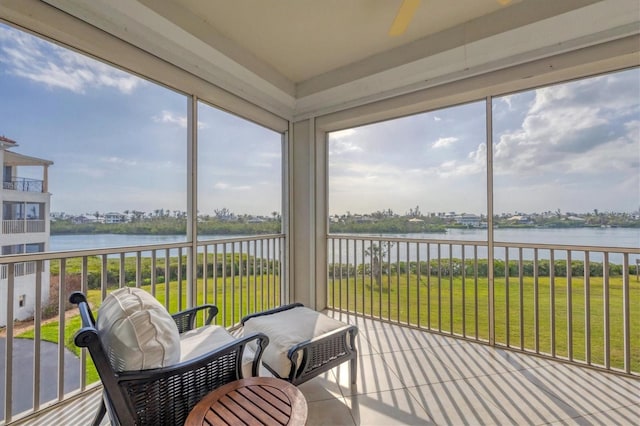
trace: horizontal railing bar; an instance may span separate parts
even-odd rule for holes
[[[199,246],[216,244],[242,242],[246,241],[269,240],[274,239],[285,238],[285,234],[263,234],[265,235],[253,236],[241,237],[237,237],[222,239],[200,240],[197,241],[197,245]]]
[[[42,260],[50,260],[66,258],[71,258],[87,256],[119,254],[124,253],[145,252],[158,250],[185,248],[192,246],[190,242],[184,241],[185,242],[164,243],[158,244],[125,246],[90,249],[59,251],[54,251],[8,255],[0,256],[0,265],[4,264]],[[284,238],[285,234],[266,234],[258,237],[259,238],[248,236],[249,237],[230,238],[201,241],[196,242],[198,246],[235,243],[244,241],[263,240],[267,240],[276,238]]]
[[[104,255],[112,255],[128,253],[132,253],[138,251],[148,251],[178,248],[188,246],[189,242],[179,242],[177,243],[169,243],[153,245],[134,246],[88,249],[61,251],[56,251],[0,256],[0,264],[33,260],[50,260],[66,258],[72,258],[88,256]]]

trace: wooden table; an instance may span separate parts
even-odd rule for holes
[[[307,405],[304,395],[294,386],[284,380],[268,377],[251,377],[229,383],[213,391],[204,397],[192,410],[186,419],[185,426],[218,425],[238,425],[242,424],[253,425],[304,425],[307,417]]]

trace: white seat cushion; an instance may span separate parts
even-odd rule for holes
[[[223,346],[236,340],[223,326],[211,325],[188,331],[180,335],[181,357],[180,361],[183,362],[195,358],[213,351]],[[252,364],[255,353],[246,346],[243,354],[242,365],[243,377],[252,377]]]
[[[288,352],[293,346],[347,325],[342,322],[305,307],[298,307],[276,313],[252,318],[244,323],[244,333],[262,332],[269,337],[269,343],[263,355],[263,362],[283,378],[287,378],[291,369],[291,362],[287,356]],[[299,363],[302,356],[298,356]]]
[[[164,367],[178,363],[180,359],[180,336],[174,320],[166,310],[152,295],[141,289],[126,287],[112,292],[103,302],[98,312],[98,317],[96,325],[103,347],[115,371],[133,371]]]

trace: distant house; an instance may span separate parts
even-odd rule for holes
[[[114,212],[110,212],[103,215],[105,224],[111,224],[126,223],[127,220],[127,216],[121,213]]]
[[[94,217],[83,215],[79,215],[81,216],[75,216],[71,218],[71,222],[74,224],[79,224],[94,223],[98,220]]]
[[[581,217],[575,216],[568,216],[567,215],[566,220],[571,221],[580,222],[584,222],[587,220]]]
[[[525,225],[529,224],[533,224],[533,220],[528,216],[522,215],[514,215],[516,216],[512,216],[507,220],[509,221],[516,224],[521,224]]]
[[[480,216],[472,214],[468,214],[464,213],[465,214],[458,215],[454,217],[455,222],[458,224],[470,227],[479,227],[480,225],[481,220]]]

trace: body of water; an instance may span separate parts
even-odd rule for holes
[[[523,243],[632,248],[640,250],[640,228],[511,228],[495,229],[494,240],[501,243]],[[383,241],[385,237],[462,241],[485,241],[487,237],[487,229],[448,229],[446,233],[419,234],[379,234]],[[361,242],[354,246],[353,242],[343,241],[341,248],[337,243],[329,247],[329,262],[337,262],[354,263],[357,255],[357,262],[362,264],[362,247]],[[408,258],[415,261],[420,253],[420,261],[427,259],[427,244],[392,244],[390,252],[391,262],[404,261]],[[439,257],[448,258],[450,254],[454,258],[462,258],[462,246],[453,244],[440,246],[440,252],[437,244],[430,244],[428,252],[431,259]],[[497,247],[494,253],[494,258],[504,260],[507,254],[505,248]],[[522,258],[531,261],[534,257],[534,249],[523,249]],[[594,252],[589,255],[590,261],[603,262],[603,253]],[[474,255],[473,246],[466,246],[464,250],[465,259],[472,259]],[[509,260],[516,260],[519,255],[519,250],[511,247],[508,251]],[[608,259],[613,263],[622,263],[623,258],[622,254],[611,254]],[[477,255],[479,259],[487,258],[487,247],[477,247]],[[558,260],[566,259],[566,251],[554,251],[554,258]],[[549,250],[539,250],[538,259],[548,259],[550,255]],[[583,252],[572,252],[572,260],[584,260]],[[635,264],[640,255],[632,254],[628,258],[631,264]],[[368,243],[364,244],[367,249]]]
[[[163,244],[181,242],[186,242],[186,236],[182,235],[144,235],[122,234],[91,234],[87,235],[52,235],[50,238],[50,251],[61,251],[87,249],[120,247],[142,245]],[[201,241],[215,239],[223,239],[241,237],[232,235],[200,235],[198,239]]]
[[[88,234],[86,235],[54,235],[50,237],[49,251],[59,251],[82,250],[102,248],[116,248],[132,246],[140,246],[186,242],[186,237],[182,235],[145,235],[123,234]],[[226,254],[240,253],[259,256],[265,258],[278,259],[280,247],[275,240],[267,240],[269,241],[247,242],[242,243],[237,242],[226,244]],[[197,240],[202,241],[228,239],[246,237],[246,235],[199,235]],[[178,249],[170,249],[169,256],[178,256]],[[142,252],[142,257],[150,256],[150,252]],[[219,245],[218,254],[223,253],[223,248]],[[135,252],[130,252],[124,256],[135,256]],[[108,257],[118,257],[117,253]],[[198,251],[203,253],[203,246]],[[187,253],[183,249],[183,254]]]
[[[640,228],[568,228],[564,229],[534,228],[526,228],[518,229],[507,228],[494,230],[495,241],[506,242],[562,244],[589,246],[640,248]],[[118,234],[93,234],[89,235],[53,235],[50,239],[50,250],[57,251],[128,246],[182,242],[186,241],[186,237],[182,235],[140,235]],[[487,236],[487,229],[449,229],[446,233],[408,234],[381,234],[382,237],[392,237],[426,239],[461,240],[484,241]],[[231,235],[200,235],[199,240],[221,239],[239,237]]]
[[[495,230],[495,241],[500,242],[533,243],[588,246],[636,248],[640,250],[640,228],[568,228],[564,229],[532,228],[518,229],[507,228]],[[187,241],[184,235],[153,235],[93,234],[91,235],[55,235],[50,237],[50,250],[59,251],[170,243]],[[486,239],[487,229],[450,229],[445,233],[411,234],[381,234],[381,238],[389,237],[462,241],[482,241]],[[347,246],[345,241],[340,251],[337,245],[329,248],[329,261],[354,262],[354,243],[349,244],[349,255],[347,260]],[[401,260],[406,260],[408,254],[413,261],[417,258],[416,245],[412,244],[407,250],[406,244],[402,243],[391,249],[392,261],[399,255]],[[235,237],[228,235],[200,235],[199,240],[222,239]],[[461,257],[462,252],[461,247],[453,245],[452,250],[453,257]],[[486,247],[478,247],[478,258],[487,258]],[[533,250],[525,249],[522,254],[525,259],[533,259]],[[505,256],[504,249],[496,248],[495,257],[502,260]],[[426,245],[422,244],[420,250],[420,260],[426,259]],[[441,256],[448,257],[450,252],[448,246],[441,246]],[[430,258],[437,256],[437,245],[430,245]],[[602,253],[594,253],[590,258],[594,261],[602,262]],[[465,250],[465,258],[473,258],[473,249],[468,246]],[[622,262],[622,255],[611,255],[610,262]],[[517,259],[518,249],[510,249],[509,254],[510,259]],[[566,259],[566,253],[562,251],[554,253],[556,259]],[[583,260],[582,252],[575,252],[572,259]],[[361,245],[357,244],[358,262],[361,262]],[[633,265],[640,255],[631,254],[630,261]],[[546,250],[540,250],[540,258],[547,257]],[[240,246],[236,245],[236,252]]]

